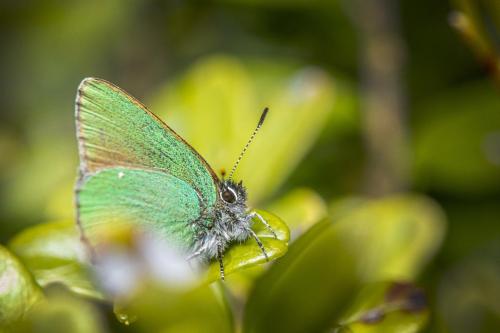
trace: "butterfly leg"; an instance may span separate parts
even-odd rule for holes
[[[269,261],[269,259],[264,247],[261,241],[252,229],[247,229],[252,237],[255,239],[259,247],[264,255],[266,259],[266,261]]]
[[[272,233],[275,239],[277,239],[278,238],[275,232],[269,224],[261,215],[254,211],[255,212],[250,213],[250,216],[251,218],[256,217],[263,223],[266,228],[267,229]]]
[[[224,255],[221,247],[219,244],[218,249],[218,253],[217,258],[219,262],[220,272],[221,280],[225,280],[224,268],[223,259]]]

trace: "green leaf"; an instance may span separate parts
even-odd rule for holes
[[[15,256],[10,253],[6,248],[0,245],[0,329],[4,328],[13,323],[23,318],[27,311],[38,301],[43,298],[43,294],[38,286],[30,274]]]
[[[47,297],[44,301],[37,303],[25,317],[22,321],[16,324],[14,332],[19,333],[49,332],[54,333],[64,333],[68,332],[75,333],[102,333],[106,332],[104,323],[104,319],[101,315],[97,306],[81,298],[76,297],[67,291],[59,287],[53,287],[47,291]]]
[[[41,224],[23,231],[12,239],[9,244],[9,248],[18,256],[32,273],[39,284],[44,287],[52,283],[61,283],[77,294],[102,299],[103,297],[95,287],[91,281],[87,271],[86,256],[86,251],[83,244],[80,239],[80,235],[74,222],[72,221],[61,221]]]
[[[440,207],[433,201],[426,197],[412,194],[404,194],[371,200],[359,198],[345,199],[334,202],[331,207],[334,222],[342,235],[343,240],[351,245],[351,252],[357,257],[359,274],[361,279],[368,282],[399,279],[413,280],[438,249],[443,239],[446,225],[444,215]]]
[[[42,224],[23,231],[12,240],[9,245],[10,249],[18,255],[35,277],[38,283],[44,287],[54,282],[62,283],[75,293],[99,299],[104,299],[102,293],[98,291],[89,276],[85,248],[80,239],[79,233],[73,221],[62,221]],[[263,211],[257,211],[271,226],[276,233],[277,240],[257,218],[253,229],[261,240],[265,248],[270,260],[280,257],[287,251],[287,243],[289,239],[289,231],[285,223],[273,214]],[[227,274],[237,270],[255,266],[266,262],[265,257],[253,238],[244,243],[232,246],[226,253],[224,258],[225,270]],[[214,262],[209,266],[206,277],[206,281],[216,281],[220,276],[218,263]]]
[[[425,296],[422,290],[409,283],[391,282],[384,282],[365,286],[360,292],[349,309],[340,321],[340,325],[335,332],[368,333],[415,333],[421,330],[426,323],[428,318],[428,311]]]
[[[415,111],[422,119],[415,127],[415,176],[417,184],[420,188],[442,191],[448,193],[463,193],[467,194],[488,193],[496,193],[500,185],[500,112],[500,100],[495,86],[489,82],[475,82],[447,92],[438,96]]]
[[[321,197],[315,191],[305,188],[298,188],[287,193],[269,206],[268,209],[273,212],[285,221],[287,221],[287,225],[291,231],[291,239],[297,238],[301,234],[307,230],[314,224],[326,216],[327,212],[327,206]],[[233,296],[242,300],[246,298],[252,287],[253,283],[265,270],[265,266],[261,265],[238,271],[231,275],[225,284]]]
[[[261,241],[268,255],[269,261],[283,256],[288,251],[288,243],[290,236],[288,227],[280,218],[268,212],[260,210],[256,210],[269,224],[276,234],[277,238],[255,217],[254,224],[252,228]],[[232,246],[225,252],[223,261],[225,274],[228,275],[234,271],[243,269],[266,263],[268,261],[262,251],[253,238],[249,238],[244,243]],[[208,281],[213,281],[220,278],[219,262],[214,262],[209,266],[206,278]]]
[[[268,106],[270,110],[266,122],[242,161],[236,173],[236,179],[242,179],[249,190],[251,202],[257,202],[271,195],[282,183],[315,141],[333,110],[336,90],[332,80],[326,73],[318,69],[302,68],[292,64],[260,61],[245,65],[233,58],[219,56],[205,59],[194,66],[182,77],[163,88],[154,99],[151,109],[163,118],[195,148],[204,156],[216,172],[223,168],[231,168],[256,125],[264,107]]]
[[[207,332],[227,333],[235,331],[230,307],[226,302],[222,288],[218,282],[210,285],[205,284],[187,291],[172,290],[156,284],[147,285],[142,292],[115,309],[115,313],[125,325],[133,325],[134,332],[165,332],[174,333]],[[129,323],[123,322],[123,318],[133,318]]]
[[[439,207],[426,197],[414,195],[400,195],[376,200],[353,198],[352,200],[346,199],[332,207],[338,213],[333,215],[334,222],[328,221],[317,223],[291,245],[288,254],[273,265],[256,283],[247,303],[247,309],[244,321],[244,332],[313,332],[325,330],[340,322],[340,314],[361,285],[368,281],[396,278],[413,279],[434,253],[441,242],[444,232],[444,217]]]
[[[15,155],[8,155],[11,167],[8,174],[0,173],[3,195],[0,203],[2,212],[7,212],[16,218],[16,229],[25,221],[36,221],[46,218],[50,220],[73,217],[73,186],[78,165],[74,133],[72,113],[65,112],[76,93],[77,79],[82,79],[83,73],[76,68],[100,66],[104,58],[90,51],[108,46],[110,38],[130,35],[124,27],[136,14],[136,4],[115,0],[106,1],[90,0],[63,8],[47,3],[41,4],[35,9],[40,25],[36,36],[23,33],[24,43],[16,50],[12,48],[5,49],[5,55],[13,56],[23,54],[22,60],[16,56],[17,70],[52,78],[49,85],[41,85],[31,81],[29,85],[12,82],[11,93],[12,99],[19,102],[22,112],[16,114],[23,119],[20,125],[27,135],[20,138],[20,148]],[[48,201],[53,201],[53,191],[57,191],[59,207],[54,207],[54,202],[50,202],[49,212],[44,211]],[[44,46],[53,41],[55,33],[58,37],[58,44],[49,49]],[[47,98],[53,90],[61,93],[61,98]],[[57,63],[53,62],[55,53],[67,60]],[[19,28],[30,23],[16,20]],[[2,126],[13,128],[2,121]],[[2,15],[6,13],[3,6]],[[75,25],[76,20],[81,24]],[[85,20],[91,16],[92,20]]]
[[[291,245],[288,254],[277,262],[255,283],[253,291],[250,295],[247,304],[243,327],[243,332],[317,332],[328,328],[347,303],[359,283],[357,279],[353,258],[349,254],[339,232],[330,221],[324,221],[314,225]]]
[[[274,212],[286,221],[288,226],[292,231],[293,238],[298,236],[305,231],[315,223],[326,217],[328,212],[327,207],[323,199],[314,191],[306,188],[299,188],[288,192],[270,205],[269,210]]]
[[[36,220],[45,217],[45,211],[48,201],[52,199],[54,191],[60,190],[60,185],[64,183],[66,195],[58,200],[60,206],[58,210],[66,211],[65,215],[70,215],[73,209],[72,200],[72,188],[69,183],[74,183],[76,162],[74,150],[75,148],[59,136],[43,135],[34,139],[30,146],[30,150],[22,152],[17,165],[10,173],[5,185],[5,193],[9,193],[5,198],[5,210],[15,216],[19,216],[21,220]],[[54,168],[47,168],[46,165],[54,165]],[[32,134],[36,136],[37,132],[32,130]]]

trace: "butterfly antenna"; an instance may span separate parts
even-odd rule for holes
[[[243,149],[233,167],[229,175],[228,179],[231,180],[235,171],[237,168],[242,158],[246,152],[249,146],[252,142],[263,124],[269,110],[267,106],[263,111],[259,121],[255,129]]]

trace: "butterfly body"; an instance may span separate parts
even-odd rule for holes
[[[193,252],[208,259],[215,258],[223,253],[226,248],[233,242],[244,242],[251,234],[251,227],[253,215],[249,213],[246,204],[246,191],[241,184],[236,184],[230,181],[221,181],[219,188],[220,199],[219,199],[211,212],[207,213],[206,218],[211,222],[207,228],[200,229],[197,233],[196,247]]]
[[[80,158],[80,174],[76,189],[76,196],[78,223],[83,234],[92,247],[103,228],[113,228],[122,225],[131,225],[147,228],[186,251],[190,257],[200,257],[207,260],[217,258],[221,264],[221,274],[223,278],[222,259],[224,252],[231,243],[244,241],[251,236],[255,238],[264,253],[264,248],[251,228],[253,218],[257,217],[267,226],[266,222],[257,214],[248,210],[246,190],[241,183],[219,179],[205,160],[187,143],[170,128],[135,99],[119,88],[102,79],[86,78],[79,86],[76,101],[76,124]]]

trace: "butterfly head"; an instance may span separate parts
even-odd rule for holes
[[[220,184],[220,188],[219,192],[220,198],[224,203],[230,206],[241,206],[245,207],[246,205],[247,195],[246,190],[241,181],[238,184],[231,180],[222,180]]]

